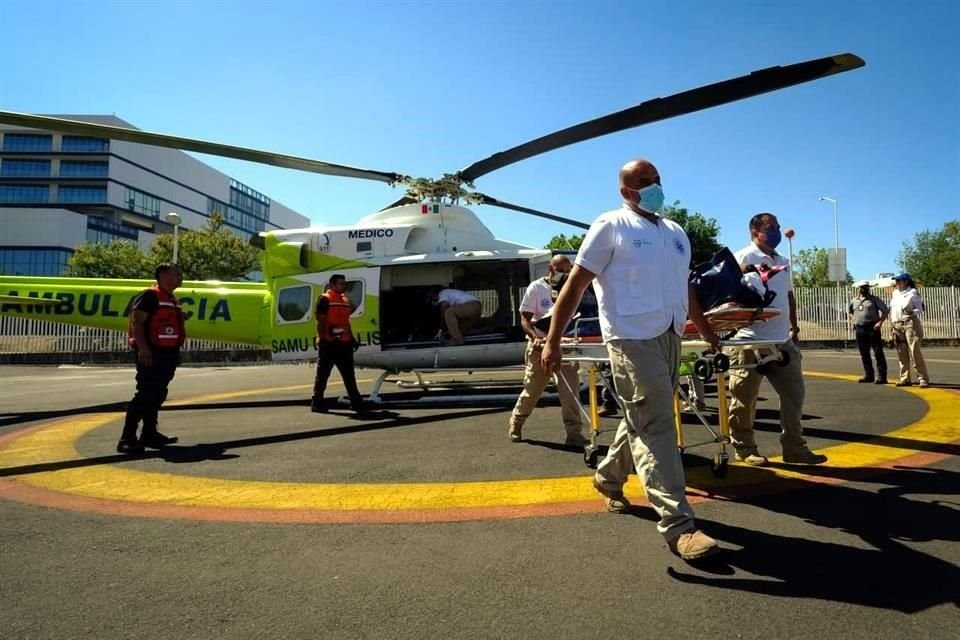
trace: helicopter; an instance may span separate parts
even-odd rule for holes
[[[332,274],[344,274],[353,310],[350,323],[359,346],[355,354],[355,365],[392,372],[445,369],[463,370],[517,365],[522,361],[527,339],[520,327],[519,301],[529,283],[544,275],[554,252],[496,238],[467,205],[495,206],[588,230],[584,222],[504,201],[474,190],[475,179],[528,158],[583,141],[854,70],[866,64],[857,55],[846,53],[788,65],[772,67],[648,102],[557,131],[490,156],[437,179],[411,177],[400,173],[365,169],[265,151],[114,126],[0,110],[0,123],[63,133],[120,140],[221,156],[327,175],[377,181],[407,189],[400,199],[351,225],[259,232],[249,240],[260,249],[264,282],[186,282],[176,291],[186,311],[188,332],[191,337],[256,345],[269,349],[275,361],[296,361],[316,358],[314,305]],[[125,332],[132,299],[152,282],[140,280],[0,276],[0,315],[14,315]],[[437,330],[442,326],[437,309],[430,304],[430,292],[449,285],[480,297],[483,308],[481,321],[466,335],[464,345],[446,346]]]

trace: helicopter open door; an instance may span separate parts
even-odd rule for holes
[[[336,273],[344,275],[347,282],[346,297],[352,302],[351,326],[355,339],[361,344],[357,354],[370,353],[380,350],[380,268],[375,267],[306,274],[293,277],[275,279],[274,288],[273,338],[271,348],[273,360],[300,360],[315,357],[317,353],[315,341],[316,331],[315,309],[317,301],[327,289],[330,277]]]

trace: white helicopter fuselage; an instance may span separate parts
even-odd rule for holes
[[[428,203],[398,206],[364,218],[355,225],[272,232],[267,248],[275,263],[266,267],[273,294],[272,352],[274,360],[293,360],[313,357],[311,337],[315,334],[314,304],[334,273],[347,279],[347,296],[354,307],[350,325],[360,346],[355,355],[355,365],[390,370],[490,368],[522,364],[527,339],[520,327],[519,305],[528,283],[545,274],[552,252],[495,238],[470,209],[451,204]],[[464,290],[480,299],[484,311],[478,325],[466,333],[464,346],[446,346],[442,333],[446,328],[439,308],[430,302],[438,288],[451,287]]]

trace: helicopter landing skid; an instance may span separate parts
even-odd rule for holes
[[[403,373],[392,370],[385,370],[379,375],[366,399],[369,403],[380,407],[393,406],[428,406],[432,404],[454,405],[471,405],[495,403],[514,402],[518,394],[517,388],[522,382],[523,369],[519,367],[496,367],[490,368],[453,369],[446,368],[413,370],[408,372],[415,376],[415,380],[391,379]],[[477,372],[518,373],[517,377],[477,378],[466,380],[454,380],[448,379],[426,380],[424,374],[442,372],[447,373],[465,373],[470,376]],[[382,393],[383,384],[391,381],[400,389],[410,390],[418,389],[423,393]],[[470,389],[473,393],[462,393],[462,389]],[[507,387],[511,390],[503,392]]]

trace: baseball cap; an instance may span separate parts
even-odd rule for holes
[[[910,280],[912,279],[910,275],[906,272],[902,272],[894,276],[894,281],[903,280]]]

